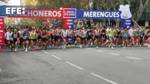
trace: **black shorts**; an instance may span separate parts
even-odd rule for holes
[[[100,36],[95,36],[96,39],[100,39]]]
[[[6,44],[10,44],[10,40],[5,40]]]
[[[89,40],[93,38],[91,36],[87,36],[87,40]]]
[[[49,40],[46,38],[42,38],[43,43],[44,42],[47,42]]]
[[[10,44],[14,44],[14,41],[12,40],[10,40]]]
[[[20,41],[21,44],[23,42],[23,38],[21,36]]]
[[[23,41],[29,41],[29,38],[25,38],[27,39],[23,39]]]
[[[39,34],[38,39],[39,40],[43,39],[42,38]]]
[[[58,38],[55,34],[53,37],[54,42],[55,41],[59,40],[58,39]]]
[[[81,39],[82,41],[86,40],[86,37],[82,37]]]
[[[62,37],[61,36],[57,36],[58,39],[61,40],[62,40]]]
[[[13,43],[16,43],[17,42],[17,38],[14,38],[13,41]]]
[[[32,41],[36,42],[36,39],[30,39],[30,41]]]

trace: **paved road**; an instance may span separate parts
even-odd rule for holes
[[[114,50],[107,48],[86,48],[84,49],[62,49],[44,50],[40,51],[24,52],[6,52],[0,53],[0,84],[150,84],[150,49],[148,48],[124,48],[126,49],[121,48],[113,49]]]

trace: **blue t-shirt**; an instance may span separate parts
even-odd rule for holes
[[[28,31],[24,31],[23,35],[23,39],[29,39],[29,35],[30,35]]]

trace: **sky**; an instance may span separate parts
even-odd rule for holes
[[[17,6],[21,5],[20,0],[9,0],[7,3],[3,2],[0,1],[0,5],[13,5]]]
[[[20,0],[9,0],[8,4],[9,2],[9,5],[18,5],[16,6],[20,5]]]

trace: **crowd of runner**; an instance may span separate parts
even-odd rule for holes
[[[113,48],[116,46],[119,46],[124,48],[129,46],[132,47],[137,46],[141,47],[149,38],[150,40],[150,30],[142,29],[130,28],[132,29],[123,29],[117,28],[105,27],[86,29],[84,28],[72,30],[68,29],[63,29],[59,28],[54,29],[50,28],[40,28],[30,27],[32,28],[27,27],[25,28],[19,28],[13,29],[7,28],[5,33],[6,43],[7,48],[11,49],[11,51],[15,51],[22,46],[22,47],[26,52],[30,49],[31,50],[33,50],[37,48],[41,49],[45,49],[53,47],[65,48],[70,47],[80,47],[78,48],[94,46],[98,48],[99,47],[104,47],[102,46]]]

